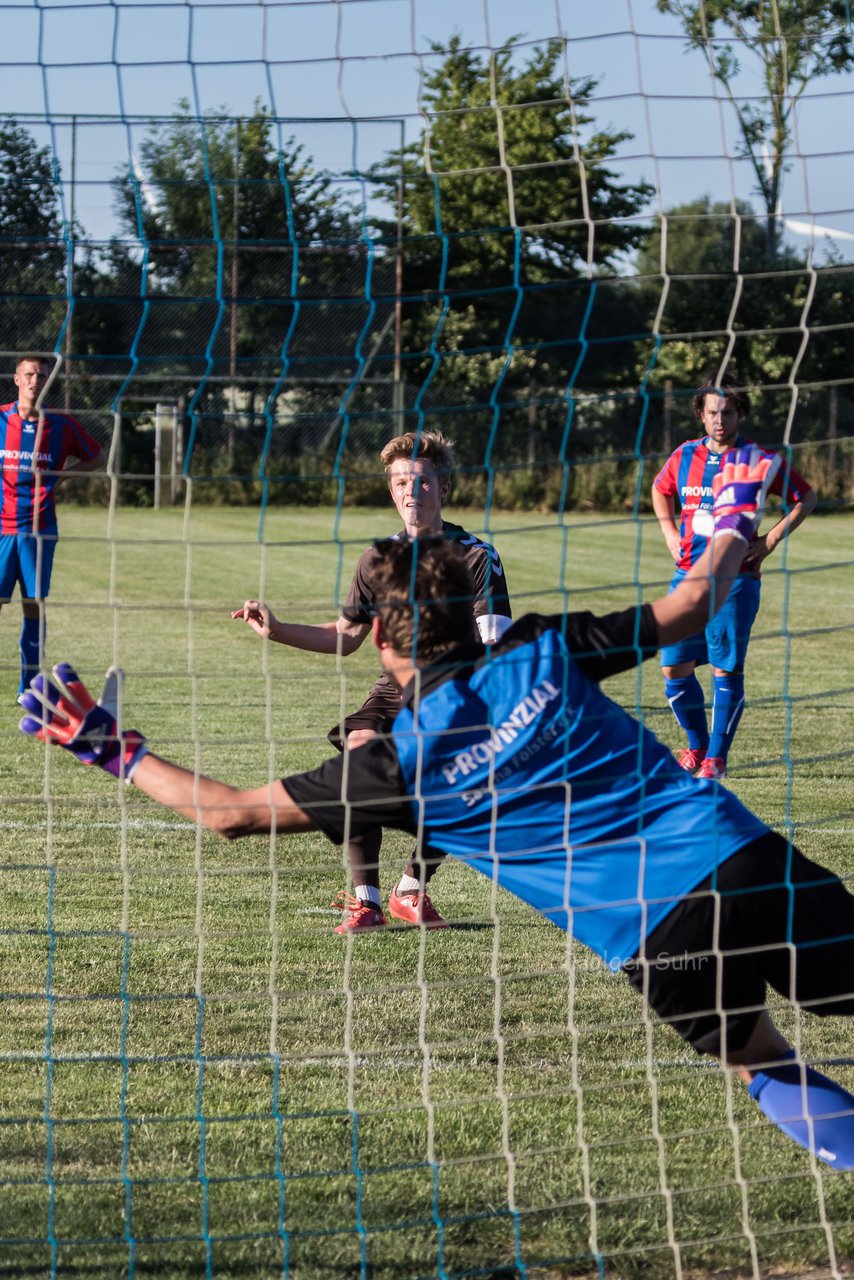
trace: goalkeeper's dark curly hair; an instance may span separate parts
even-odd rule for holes
[[[720,375],[718,369],[712,369],[707,374],[702,384],[695,393],[692,399],[692,406],[695,416],[700,419],[704,409],[706,396],[710,394],[722,395],[735,404],[740,418],[746,418],[750,411],[750,399],[734,369]]]
[[[387,639],[395,651],[422,663],[436,663],[457,645],[479,640],[473,614],[474,584],[460,548],[454,543],[438,537],[423,537],[416,539],[390,539],[374,543],[378,556],[373,571],[376,589],[376,604]]]

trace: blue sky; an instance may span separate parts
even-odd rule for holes
[[[732,110],[720,98],[700,53],[687,51],[678,23],[657,13],[652,0],[527,0],[523,6],[512,0],[301,0],[297,3],[83,3],[64,0],[0,4],[7,58],[0,84],[0,113],[18,116],[57,148],[66,180],[70,171],[70,114],[86,117],[77,130],[76,209],[89,234],[105,237],[113,228],[109,181],[145,132],[140,124],[127,131],[121,118],[168,114],[184,96],[200,111],[219,108],[246,114],[258,98],[280,116],[315,119],[292,129],[320,165],[333,171],[363,167],[397,143],[402,118],[408,138],[419,133],[419,77],[435,63],[430,45],[458,31],[466,45],[488,50],[515,34],[532,43],[563,33],[567,39],[570,76],[597,76],[596,123],[630,130],[635,137],[621,148],[620,167],[627,178],[654,182],[663,208],[708,192],[716,199],[750,198],[754,181],[747,165],[735,157],[737,137]],[[795,147],[782,201],[795,240],[806,243],[796,224],[814,221],[837,232],[839,249],[854,257],[854,170],[850,122],[854,115],[854,77],[848,75],[814,83],[798,107]],[[747,96],[759,93],[759,83],[747,60],[738,88]],[[47,112],[55,123],[51,132],[41,124]]]

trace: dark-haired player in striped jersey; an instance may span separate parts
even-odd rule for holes
[[[744,707],[744,665],[752,626],[760,603],[760,567],[763,560],[811,513],[817,497],[807,482],[786,464],[778,473],[771,490],[782,498],[786,510],[781,519],[764,535],[755,537],[724,606],[700,633],[661,649],[660,660],[665,682],[665,695],[677,721],[687,736],[687,748],[676,757],[683,768],[704,778],[724,779],[727,769],[727,759]],[[673,591],[705,550],[711,530],[712,483],[726,451],[747,443],[739,427],[749,411],[749,400],[731,374],[716,380],[713,372],[693,397],[692,407],[706,434],[683,443],[672,453],[656,477],[652,489],[653,508],[677,568],[670,585]],[[707,723],[704,693],[696,674],[696,666],[711,663],[714,687],[711,734]],[[682,510],[677,519],[676,502]]]
[[[450,492],[455,468],[453,445],[438,432],[410,432],[390,440],[379,456],[387,475],[390,495],[405,527],[395,537],[406,540],[430,535],[443,537],[460,548],[474,585],[471,605],[481,642],[493,645],[512,622],[504,570],[495,547],[442,518],[442,507]],[[338,620],[318,626],[279,620],[261,601],[247,600],[231,617],[245,621],[259,636],[300,649],[346,656],[355,651],[370,633],[377,602],[375,572],[379,555],[373,546],[362,553]],[[387,924],[382,908],[379,862],[383,831],[378,824],[373,830],[355,833],[347,843],[354,894],[342,891],[337,900],[347,913],[335,932],[380,928]],[[441,929],[446,923],[425,889],[445,854],[426,845],[414,853],[388,900],[389,915],[403,922]],[[329,739],[339,751],[356,749],[380,734],[388,734],[401,705],[400,692],[384,673],[375,681],[364,704],[331,729]]]

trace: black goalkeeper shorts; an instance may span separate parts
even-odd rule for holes
[[[819,1015],[854,1014],[854,899],[836,875],[808,859],[778,834],[770,831],[734,854],[682,901],[650,934],[637,957],[624,968],[631,983],[659,1015],[699,1052],[722,1055],[744,1048],[763,1009],[768,985],[794,1003]]]
[[[356,729],[371,729],[380,734],[388,734],[402,704],[400,690],[388,676],[382,675],[374,683],[365,702],[360,709],[350,714],[341,722],[332,727],[327,736],[328,740],[337,750],[342,751],[347,736]]]

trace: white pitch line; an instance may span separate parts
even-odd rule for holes
[[[312,915],[337,916],[341,916],[341,910],[337,908],[306,907],[304,908],[298,908],[295,913],[299,915]]]
[[[150,830],[154,829],[167,830],[196,831],[195,823],[139,818],[125,821],[70,822],[54,821],[51,825],[52,831],[111,830]],[[31,822],[3,822],[3,830],[47,831],[47,823],[37,825]]]

